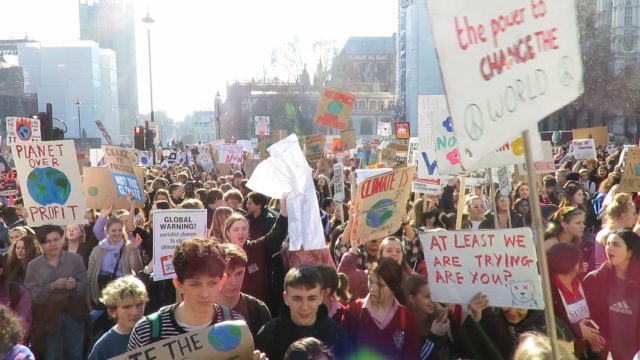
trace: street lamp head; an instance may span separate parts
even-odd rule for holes
[[[147,12],[145,17],[141,20],[145,23],[149,25],[154,23],[155,22],[154,19],[149,16],[149,8],[147,8]]]
[[[81,102],[78,98],[75,102],[75,105],[81,105]]]

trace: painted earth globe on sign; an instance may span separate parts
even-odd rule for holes
[[[237,325],[228,323],[223,323],[213,327],[209,332],[208,338],[209,342],[214,349],[221,352],[228,352],[237,348],[241,341],[242,333],[241,327]]]
[[[32,170],[27,179],[27,188],[30,195],[39,205],[46,206],[52,204],[65,204],[69,197],[71,192],[71,185],[69,180],[63,172],[51,167],[46,167],[42,168],[36,168]]]
[[[374,204],[371,209],[366,216],[366,223],[368,227],[374,228],[378,228],[382,226],[392,217],[395,210],[395,203],[390,199],[382,199]]]

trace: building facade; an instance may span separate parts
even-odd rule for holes
[[[120,126],[124,134],[130,135],[137,123],[138,115],[138,94],[135,26],[136,20],[132,0],[80,0],[79,7],[80,29],[81,39],[96,41],[101,48],[114,50],[117,64],[118,107]]]
[[[88,138],[103,138],[95,124],[95,120],[101,120],[113,139],[118,139],[121,132],[119,116],[116,56],[112,50],[100,48],[95,41],[73,41],[71,42],[32,42],[18,44],[18,61],[24,69],[25,82],[24,86],[26,93],[38,93],[38,109],[44,111],[46,103],[52,103],[53,107],[54,126],[64,128],[55,119],[65,122],[66,127],[65,138],[80,138],[84,129]]]

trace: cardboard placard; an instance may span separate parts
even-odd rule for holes
[[[85,216],[86,208],[85,201],[82,191],[82,184],[73,141],[68,140],[60,141],[20,142],[11,145],[12,152],[24,203],[25,217],[28,225],[34,227],[47,224],[62,225],[87,223]]]
[[[289,135],[288,134],[287,130],[273,130],[273,132],[272,139],[273,143],[280,141],[280,140],[285,138]]]
[[[269,147],[275,143],[277,141],[270,139],[269,139],[259,142],[258,147],[262,159],[266,159],[270,156],[268,151],[267,151]]]
[[[245,159],[242,166],[245,173],[245,178],[249,179],[258,165],[262,160],[258,159],[254,159],[252,154],[249,154]]]
[[[250,331],[245,321],[225,321],[203,329],[190,332],[156,342],[113,358],[110,360],[134,360],[173,359],[205,360],[212,359],[252,359],[255,347]]]
[[[345,130],[340,133],[340,137],[342,145],[342,147],[344,150],[357,148],[356,147],[356,130],[352,129],[348,130]]]
[[[104,209],[112,206],[116,209],[129,209],[130,205],[126,199],[118,196],[109,169],[105,167],[83,167],[82,174],[83,192],[85,196],[87,207],[93,209]],[[135,167],[134,170],[136,176],[142,184],[144,180],[144,169],[140,167]],[[144,208],[144,202],[134,202],[136,208]]]
[[[513,229],[466,231],[444,231],[421,233],[420,237],[428,270],[429,284],[432,299],[437,302],[459,304],[468,304],[475,293],[482,292],[488,296],[491,306],[532,309],[544,309],[542,286],[537,267],[537,257],[531,229],[527,227]]]
[[[351,244],[355,247],[369,240],[380,239],[395,232],[400,228],[405,209],[411,190],[411,184],[417,169],[413,167],[402,167],[391,171],[367,178],[358,185],[356,194],[351,196],[354,201],[355,216],[351,236]]]
[[[216,148],[217,157],[217,161],[221,163],[232,164],[241,164],[244,159],[243,154],[243,149],[241,145],[233,144],[224,144],[222,145],[217,145]]]
[[[583,91],[583,71],[576,15],[576,3],[572,1],[489,0],[485,1],[469,0],[428,0],[427,5],[442,76],[460,153],[460,159],[465,169],[477,168],[474,164],[492,153],[498,144],[513,140],[537,125],[538,121],[576,99]],[[521,50],[513,53],[514,46]]]
[[[324,152],[325,136],[320,134],[315,134],[304,137],[304,142],[305,156],[310,166],[315,168],[317,162],[324,157]]]
[[[135,202],[144,202],[144,197],[142,184],[135,175],[133,158],[137,161],[138,157],[129,150],[121,147],[111,146],[106,145],[102,147],[104,153],[104,157],[108,167],[111,171],[111,174],[116,190],[117,197],[127,198],[128,194],[132,194]]]
[[[169,209],[167,210],[154,210],[153,215],[153,246],[154,250],[153,263],[153,280],[156,281],[175,278],[175,273],[172,262],[173,257],[176,246],[185,240],[194,237],[207,237],[207,209]]]
[[[340,92],[326,88],[325,88],[320,98],[314,120],[315,123],[322,126],[344,130],[348,128],[350,115],[352,110],[352,106],[356,98],[354,94],[344,92]]]
[[[338,203],[343,203],[345,199],[344,178],[344,168],[343,164],[339,163],[333,165],[334,179],[333,177],[334,187],[334,194],[333,199]]]
[[[573,139],[593,139],[596,146],[607,146],[609,143],[609,134],[607,126],[602,126],[598,127],[582,128],[572,130]]]
[[[215,166],[218,175],[230,175],[232,170],[233,169],[231,164],[221,163],[216,163]]]
[[[620,191],[628,193],[640,191],[640,147],[633,147],[628,149],[624,161],[624,168],[621,179],[620,184]]]

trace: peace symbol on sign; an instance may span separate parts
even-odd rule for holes
[[[571,58],[567,56],[563,56],[560,60],[558,66],[558,76],[561,84],[565,86],[569,86],[574,80],[573,71],[574,64]]]
[[[484,131],[483,118],[481,110],[478,105],[474,104],[470,104],[467,108],[465,112],[464,126],[467,134],[471,140],[476,141],[482,136]]]

